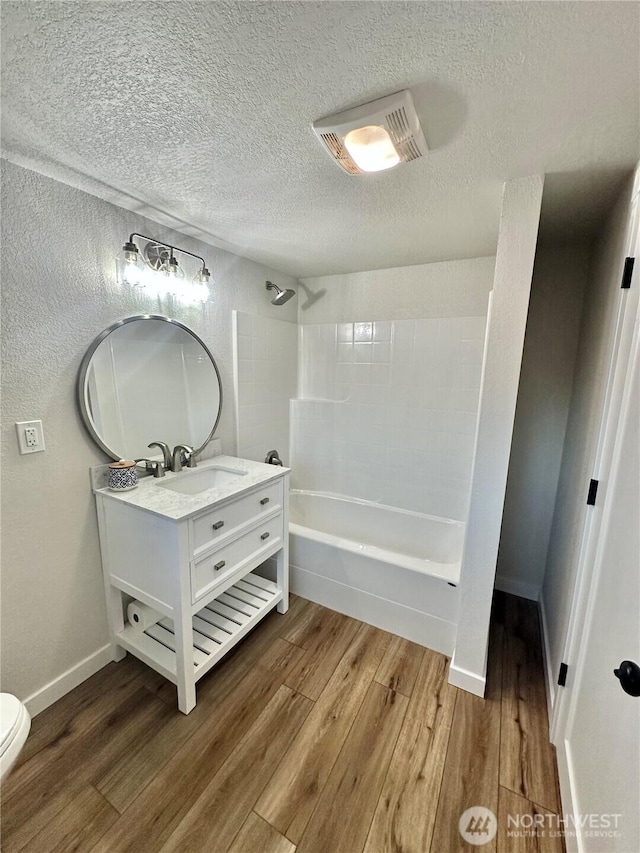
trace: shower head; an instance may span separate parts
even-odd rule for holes
[[[273,305],[282,305],[285,303],[295,295],[295,291],[291,289],[282,290],[276,285],[270,281],[266,281],[266,290],[274,290],[277,292],[275,296],[271,301]]]

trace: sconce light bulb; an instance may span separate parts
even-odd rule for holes
[[[179,265],[177,260],[172,252],[163,265],[163,273],[169,278],[173,280],[184,279],[184,270]]]
[[[122,249],[125,260],[135,263],[137,263],[140,258],[138,250],[136,246],[133,242],[126,242]]]
[[[198,282],[207,286],[211,283],[211,275],[208,269],[204,265],[198,274],[197,273],[196,279]]]
[[[185,288],[185,298],[192,303],[204,303],[210,300],[210,292],[211,274],[204,265],[196,274],[193,278],[190,287]]]
[[[126,283],[134,286],[140,284],[140,271],[135,263],[128,261],[124,264],[123,272],[123,281]]]
[[[202,283],[198,282],[194,282],[191,287],[189,296],[192,303],[204,303],[208,301],[210,296],[208,287]]]
[[[141,284],[144,273],[144,264],[136,246],[131,242],[126,242],[123,247],[121,253],[116,259],[117,271],[117,275],[119,283],[134,286]]]

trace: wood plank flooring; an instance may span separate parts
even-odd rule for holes
[[[491,632],[487,694],[484,701],[448,685],[446,657],[294,596],[288,614],[271,613],[228,657],[199,683],[197,708],[186,717],[177,711],[175,688],[131,656],[110,665],[35,718],[22,758],[2,790],[2,848],[5,853],[67,853],[79,851],[102,853],[445,853],[480,850],[500,853],[563,853],[563,841],[558,836],[508,832],[508,815],[545,816],[559,813],[559,801],[554,750],[549,743],[537,610],[533,603],[497,593]],[[498,817],[497,835],[482,848],[465,842],[457,828],[462,811],[477,804],[490,808]]]

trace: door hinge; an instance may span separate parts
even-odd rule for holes
[[[631,286],[631,282],[634,266],[635,257],[626,257],[623,270],[621,285],[621,289],[629,289]]]
[[[599,482],[599,480],[591,479],[589,487],[587,501],[587,505],[593,506],[596,502],[596,498]]]
[[[560,666],[558,678],[557,683],[560,686],[566,686],[566,682],[568,669],[568,665],[566,663],[562,662]]]

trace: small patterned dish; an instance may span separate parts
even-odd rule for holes
[[[135,461],[129,460],[120,460],[120,461],[109,464],[109,488],[114,491],[127,491],[137,487],[138,483],[138,476]]]

